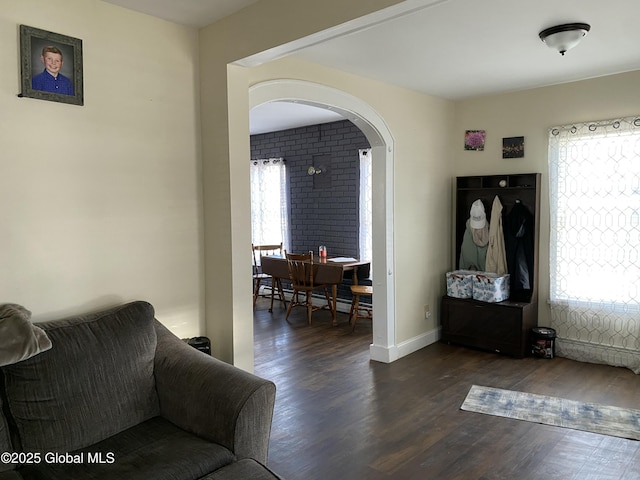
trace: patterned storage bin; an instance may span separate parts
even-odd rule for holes
[[[450,272],[446,272],[447,295],[451,297],[469,299],[467,298],[472,298],[473,284],[472,278],[479,272],[468,270],[457,270]]]
[[[510,274],[499,275],[494,273],[482,272],[476,272],[472,279],[473,284],[472,295],[473,299],[486,302],[500,302],[508,299],[510,294]]]

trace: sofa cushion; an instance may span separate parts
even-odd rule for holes
[[[69,463],[41,464],[25,467],[19,471],[25,480],[111,480],[115,479],[130,480],[194,480],[199,479],[211,472],[233,462],[234,456],[228,449],[186,432],[160,417],[156,417],[92,446],[70,453],[73,457],[82,460],[80,464]],[[97,452],[102,452],[102,458],[106,463],[91,463],[90,458],[97,458]]]
[[[46,332],[52,343],[51,349],[27,360],[3,368],[6,395],[10,413],[16,425],[23,450],[33,452],[67,452],[91,445],[157,415],[159,410],[153,372],[155,350],[157,341],[154,325],[154,309],[149,303],[139,301],[112,308],[107,311],[37,324]]]

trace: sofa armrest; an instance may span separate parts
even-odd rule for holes
[[[253,458],[266,465],[275,397],[275,384],[205,354],[190,346],[178,338],[156,320],[156,329],[158,340],[155,361],[155,378],[162,416],[185,430],[222,445],[231,450],[238,459]]]
[[[20,473],[14,470],[10,471],[8,471],[0,472],[0,480],[23,480],[23,478]]]

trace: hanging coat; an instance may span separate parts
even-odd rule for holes
[[[470,220],[467,220],[460,253],[459,268],[465,270],[472,270],[485,271],[486,257],[489,240],[489,228],[488,221],[482,229],[470,228]]]
[[[503,275],[507,273],[507,267],[506,252],[503,228],[502,215],[503,207],[497,194],[493,201],[491,213],[491,221],[489,229],[489,242],[486,257],[486,271]]]
[[[530,292],[533,286],[534,228],[533,216],[530,212],[519,200],[505,217],[505,243],[507,258],[507,264],[508,270],[511,276],[511,291],[518,290],[525,292]]]

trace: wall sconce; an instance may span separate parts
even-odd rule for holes
[[[307,171],[308,175],[319,175],[324,171],[320,168],[316,169],[314,166],[310,166]]]
[[[570,23],[547,28],[539,33],[540,39],[551,48],[557,50],[563,57],[566,51],[576,46],[581,40],[590,30],[590,25],[585,23]]]

